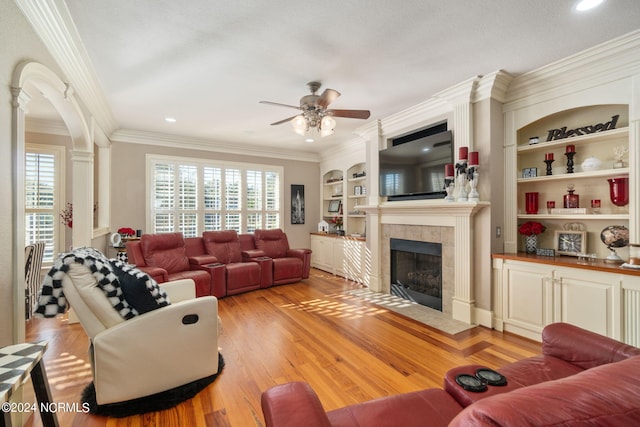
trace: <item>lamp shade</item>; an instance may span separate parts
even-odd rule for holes
[[[290,121],[295,132],[300,135],[304,135],[308,129],[308,126],[307,121],[303,115],[299,115],[295,117]]]
[[[321,119],[320,126],[320,136],[323,137],[330,135],[333,133],[336,125],[336,121],[330,116],[325,116]]]

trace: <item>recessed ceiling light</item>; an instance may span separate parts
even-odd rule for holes
[[[431,150],[430,149],[429,147],[426,147],[422,149],[423,152],[427,152]]]
[[[176,119],[172,117],[166,117],[164,120],[169,123],[175,123],[176,121]]]
[[[589,10],[601,4],[605,0],[581,0],[576,6],[576,10],[580,11],[584,11]]]
[[[314,141],[315,140],[311,138],[307,138],[306,140],[305,138],[305,142],[309,143],[313,143]]]

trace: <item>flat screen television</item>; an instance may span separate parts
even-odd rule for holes
[[[445,164],[454,164],[453,141],[451,130],[417,139],[379,151],[379,187],[381,196],[385,196],[390,200],[417,199],[432,199],[445,197],[444,182]]]

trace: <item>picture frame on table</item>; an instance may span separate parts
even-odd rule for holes
[[[329,202],[328,211],[330,213],[337,213],[340,211],[341,201],[339,200],[332,200]]]
[[[555,254],[571,256],[576,256],[581,253],[586,253],[587,249],[587,231],[579,231],[557,230],[555,233],[554,244]]]

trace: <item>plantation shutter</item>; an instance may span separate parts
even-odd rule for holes
[[[262,208],[263,200],[262,171],[248,170],[246,173],[246,190],[247,212],[247,232],[253,232],[257,229],[262,229]]]
[[[25,153],[25,246],[38,242],[45,242],[43,262],[53,262],[53,256],[57,251],[57,241],[56,237],[57,221],[56,188],[56,154],[29,152]]]

